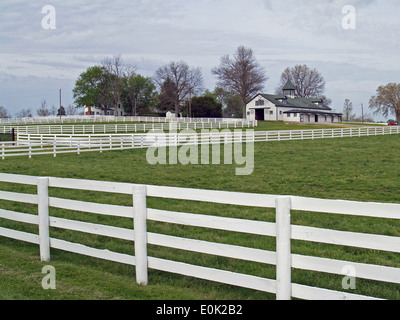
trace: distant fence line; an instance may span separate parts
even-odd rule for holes
[[[68,116],[57,117],[56,116],[49,117],[31,117],[14,119],[12,118],[6,118],[0,119],[0,125],[15,124],[15,125],[32,124],[40,124],[63,123],[68,123],[113,122],[142,122],[157,123],[180,122],[199,122],[208,123],[215,122],[213,123],[222,122],[237,122],[246,121],[246,119],[236,118],[187,118],[183,117],[177,118],[157,117],[141,116]]]
[[[337,275],[348,276],[346,271],[349,266],[355,270],[354,277],[395,284],[400,284],[400,268],[382,265],[345,261],[339,257],[333,259],[292,253],[291,240],[296,240],[395,253],[400,253],[400,237],[378,234],[369,234],[296,225],[291,224],[291,211],[310,212],[319,212],[349,216],[358,216],[381,219],[400,219],[400,204],[379,203],[318,199],[293,196],[286,196],[203,190],[99,181],[80,180],[50,177],[40,177],[6,174],[0,173],[0,182],[37,186],[35,194],[0,191],[0,200],[37,205],[37,214],[30,214],[0,209],[0,218],[37,226],[37,231],[28,233],[0,226],[0,236],[39,245],[41,261],[48,262],[51,258],[51,248],[129,265],[135,266],[137,284],[148,285],[148,270],[152,269],[251,289],[276,294],[277,300],[289,300],[293,298],[320,300],[360,300],[376,298],[352,293],[299,284],[292,282],[292,269],[298,269]],[[276,223],[269,222],[180,212],[148,208],[147,197],[204,202],[236,206],[271,208],[275,209]],[[272,251],[222,243],[213,240],[205,241],[148,232],[147,227],[148,221],[152,221],[236,233],[276,238],[276,251]],[[174,260],[178,258],[162,259],[148,255],[147,245],[158,246],[276,266],[276,279],[271,279],[260,276],[218,269],[217,266],[201,266]],[[74,242],[63,240],[60,235],[56,238],[51,236],[51,227],[131,241],[136,255],[123,254],[118,252],[100,249]],[[49,196],[49,188],[58,188],[132,195],[133,199],[133,206],[124,206],[80,201]],[[50,214],[50,208],[56,208],[101,215],[121,217],[132,219],[134,228],[122,228],[110,225],[90,223],[57,217]]]
[[[230,130],[228,128],[217,133],[211,131],[198,133],[194,132],[190,133],[159,133],[125,134],[62,134],[18,134],[18,142],[0,142],[0,146],[1,158],[17,156],[27,156],[51,154],[54,156],[65,153],[100,152],[111,150],[124,150],[154,147],[211,144],[244,143],[249,142],[265,142],[280,141],[326,139],[372,136],[400,134],[400,127],[380,127],[344,128],[309,130],[279,131]]]
[[[103,124],[81,125],[47,125],[25,126],[0,126],[0,133],[6,133],[13,129],[19,134],[85,134],[108,133],[123,133],[134,132],[161,131],[165,131],[191,129],[197,130],[204,129],[244,128],[250,128],[257,127],[258,123],[257,121],[250,121],[245,120],[241,121],[208,122],[180,122],[158,123],[136,123],[114,124]]]

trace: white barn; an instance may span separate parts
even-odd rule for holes
[[[283,88],[283,95],[259,94],[249,101],[246,106],[246,116],[247,120],[268,121],[282,121],[289,122],[312,123],[327,123],[342,122],[342,113],[333,113],[331,108],[325,105],[320,98],[305,98],[296,96],[296,88],[289,80]]]

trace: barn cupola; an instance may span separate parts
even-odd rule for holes
[[[296,90],[296,88],[293,83],[289,79],[285,85],[282,90],[284,95],[290,98],[295,98]]]

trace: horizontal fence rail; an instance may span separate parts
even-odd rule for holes
[[[73,125],[49,125],[27,126],[19,126],[15,127],[9,126],[4,126],[0,127],[0,133],[6,133],[14,129],[17,134],[86,134],[109,133],[119,133],[157,131],[187,130],[192,129],[196,130],[207,129],[243,128],[250,128],[257,127],[257,121],[237,121],[231,122],[225,121],[227,122],[180,122],[158,123],[136,123],[114,124]]]
[[[10,118],[6,118],[0,119],[0,125],[15,124],[13,125],[28,124],[40,124],[63,123],[79,123],[102,122],[148,122],[152,123],[183,122],[193,122],[208,123],[229,122],[233,123],[246,121],[246,119],[236,118],[186,118],[182,117],[176,118],[159,117],[145,116],[64,116],[60,117],[50,116],[48,117],[31,117],[14,119]]]
[[[55,156],[62,153],[100,152],[111,150],[126,150],[140,148],[171,146],[243,143],[300,140],[309,140],[343,138],[400,134],[400,127],[382,127],[343,128],[310,130],[280,131],[259,131],[234,129],[236,130],[224,129],[216,132],[209,130],[205,132],[201,132],[185,131],[172,133],[160,132],[136,134],[31,134],[18,133],[18,141],[14,142],[0,142],[0,148],[1,158],[17,156],[27,156],[51,154]]]
[[[291,211],[320,212],[400,220],[400,204],[369,203],[339,200],[328,200],[299,197],[203,190],[145,185],[46,177],[38,177],[7,174],[0,174],[0,182],[37,186],[37,194],[23,194],[12,192],[0,191],[0,199],[37,205],[38,214],[29,214],[0,209],[0,218],[38,226],[38,234],[33,234],[0,227],[0,236],[40,245],[40,257],[45,262],[51,258],[50,249],[57,249],[130,265],[136,266],[136,281],[145,286],[148,282],[148,269],[152,269],[276,294],[276,299],[285,300],[293,298],[306,299],[339,299],[360,300],[377,298],[292,283],[291,278],[292,268],[345,276],[343,268],[350,265],[357,269],[357,278],[400,284],[400,269],[388,266],[367,264],[295,254],[291,252],[290,240],[298,240],[400,253],[400,237],[387,236],[308,227],[291,224]],[[276,251],[270,251],[220,243],[204,241],[148,232],[146,226],[148,221],[153,221],[246,234],[277,237]],[[257,276],[217,269],[212,266],[200,266],[148,256],[147,249],[148,244],[164,247],[266,264],[276,266],[276,279],[269,279]],[[172,211],[148,208],[146,202],[147,197],[195,201],[251,207],[276,208],[276,223]],[[48,236],[50,228],[57,228],[126,240],[134,242],[135,252],[134,256],[111,251],[98,249]],[[58,188],[124,194],[132,196],[133,206],[108,205],[54,197],[49,196],[48,188]],[[49,208],[55,208],[132,219],[134,228],[130,229],[66,219],[52,216],[49,212]]]

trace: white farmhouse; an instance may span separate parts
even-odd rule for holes
[[[283,95],[259,94],[247,103],[246,108],[246,116],[247,120],[268,121],[282,121],[289,122],[312,123],[327,123],[342,122],[342,113],[333,113],[331,108],[325,105],[320,98],[305,98],[296,96],[296,89],[290,80],[289,80],[283,88]]]
[[[84,115],[103,115],[104,113],[104,112],[101,108],[93,106],[86,106],[84,109]]]
[[[105,110],[99,107],[93,106],[86,106],[84,109],[84,114],[87,115],[115,115],[115,109],[114,107],[108,108]],[[117,116],[124,116],[126,115],[123,107],[121,104],[118,104]]]

